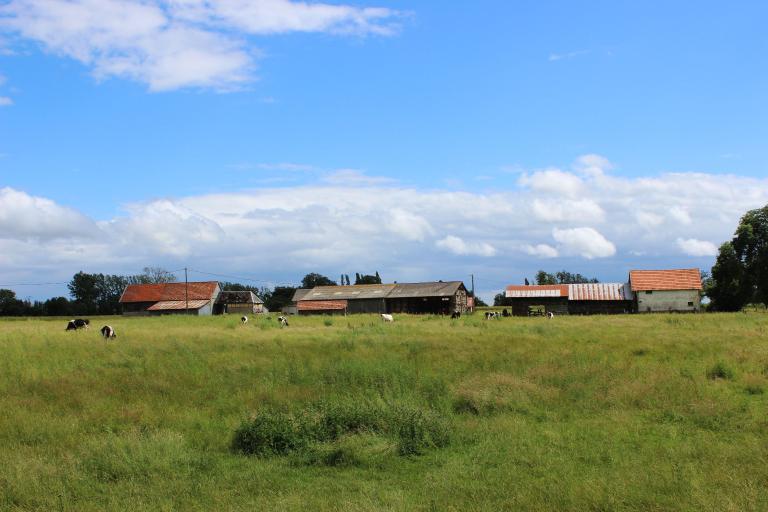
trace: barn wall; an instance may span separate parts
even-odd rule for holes
[[[699,290],[681,290],[663,291],[655,290],[650,293],[643,291],[635,292],[637,308],[637,312],[688,312],[699,311],[701,307]]]
[[[600,314],[620,314],[633,312],[633,301],[621,301],[617,300],[609,301],[602,301],[590,300],[588,301],[568,301],[568,310],[569,314],[583,315]]]
[[[378,314],[379,313],[386,313],[386,305],[384,299],[376,298],[372,299],[348,299],[347,313],[351,314],[368,313]]]
[[[413,298],[403,298],[387,299],[387,313],[428,314],[450,315],[453,311],[453,307],[455,307],[455,297],[417,297]]]

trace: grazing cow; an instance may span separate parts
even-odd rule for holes
[[[241,324],[246,325],[248,321],[248,317],[244,315],[244,316],[241,317]]]
[[[495,311],[494,312],[490,312],[488,311],[486,312],[485,313],[485,319],[488,320],[492,318],[498,318],[500,317],[499,313]]]
[[[111,326],[107,325],[104,325],[101,329],[100,331],[103,337],[107,340],[116,338],[116,334],[114,330]]]
[[[381,314],[382,321],[385,322],[393,322],[394,320],[393,316],[390,314]]]
[[[65,330],[68,331],[73,330],[77,330],[83,328],[88,329],[90,321],[86,319],[74,319],[69,321]]]
[[[287,327],[290,325],[289,324],[286,317],[281,315],[277,319],[280,324],[281,328],[283,327]]]
[[[554,313],[552,312],[547,312],[547,318],[550,319],[554,318]]]
[[[458,319],[461,317],[461,313],[458,311],[452,312],[451,319]]]
[[[502,312],[502,317],[506,317],[504,318],[511,316],[511,315],[505,307]]]

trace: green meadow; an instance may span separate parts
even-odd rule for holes
[[[274,318],[254,318],[243,327],[236,317],[93,318],[90,331],[65,332],[66,319],[0,320],[0,510],[90,511],[159,510],[441,510],[615,510],[662,510],[768,511],[768,313],[730,314],[602,316],[484,320],[478,315],[452,320],[443,317],[399,316],[389,325],[372,316],[290,318],[290,327],[281,329]],[[97,330],[106,322],[116,328],[118,339],[103,342]]]

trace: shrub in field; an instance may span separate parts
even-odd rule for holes
[[[264,456],[284,454],[307,445],[308,439],[308,432],[306,422],[292,414],[270,409],[263,409],[252,420],[244,422],[236,431],[232,443],[233,450],[240,453]]]
[[[340,400],[330,400],[319,403],[318,409],[317,438],[323,440],[332,440],[349,433],[366,432],[383,432],[387,430],[387,411],[382,405],[360,400],[344,399]]]
[[[732,369],[727,366],[724,362],[720,361],[707,370],[706,377],[713,380],[720,379],[733,379],[734,373]]]
[[[403,408],[398,411],[398,417],[399,427],[397,432],[398,442],[398,453],[405,456],[410,455],[422,455],[427,449],[444,447],[449,444],[451,430],[448,422],[433,411],[410,408]]]
[[[333,319],[329,318],[327,318],[323,320],[323,324],[327,327],[329,327],[333,326]]]

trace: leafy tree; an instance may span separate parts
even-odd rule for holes
[[[488,305],[487,303],[480,298],[478,297],[474,297],[474,303],[475,307],[487,307]]]
[[[542,270],[539,270],[536,275],[536,285],[550,285],[557,284],[557,279],[555,275],[546,272]]]
[[[719,311],[735,311],[740,309],[746,304],[752,302],[762,303],[768,306],[768,205],[762,208],[749,211],[742,217],[731,241],[721,244],[716,262],[712,269],[712,277],[705,291],[712,301],[711,309]]]
[[[13,290],[7,289],[0,289],[0,316],[21,316],[25,314],[25,305],[24,301],[17,299],[16,294]]]
[[[356,279],[355,284],[381,284],[382,282],[378,272],[376,272],[375,275],[367,275],[356,273]]]
[[[503,306],[508,305],[507,302],[507,298],[505,294],[503,293],[499,293],[494,296],[493,306]]]
[[[148,266],[150,267],[144,267],[142,272],[143,273],[127,277],[128,284],[158,284],[176,282],[177,280],[176,276],[170,272],[160,267]]]
[[[270,292],[261,296],[265,303],[265,307],[271,311],[279,311],[284,307],[290,304],[296,289],[295,287],[285,286],[277,286]]]
[[[96,274],[88,274],[81,271],[75,274],[67,286],[71,296],[76,304],[76,313],[83,314],[91,314],[96,312],[96,307],[99,295],[99,289],[98,278]]]
[[[317,286],[334,286],[337,284],[329,278],[320,274],[316,273],[310,273],[305,275],[301,283],[301,287],[309,289],[313,288]]]

